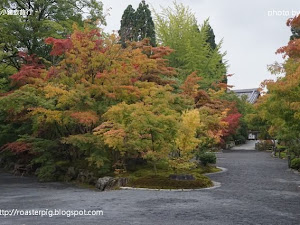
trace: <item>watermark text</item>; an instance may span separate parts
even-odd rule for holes
[[[0,209],[0,217],[24,216],[34,216],[47,217],[64,216],[68,217],[85,216],[103,216],[103,210],[84,210],[86,209],[80,210],[73,210],[53,209],[42,209],[44,210],[38,209],[40,210],[34,209],[27,210],[15,209]]]

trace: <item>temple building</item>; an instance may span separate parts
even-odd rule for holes
[[[258,88],[253,88],[251,89],[245,89],[233,90],[231,91],[235,92],[238,97],[241,97],[245,95],[247,96],[247,101],[252,104],[254,104],[260,96],[260,92]]]

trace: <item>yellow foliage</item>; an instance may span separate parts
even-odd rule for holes
[[[39,107],[35,108],[33,108],[31,112],[31,115],[37,115],[38,117],[37,119],[39,124],[48,123],[52,123],[56,122],[57,124],[62,125],[63,123],[63,112],[55,110],[51,110]]]
[[[197,129],[201,126],[200,119],[199,111],[195,109],[194,110],[186,111],[182,114],[178,134],[176,141],[177,146],[180,150],[182,155],[183,154],[189,154],[198,145],[199,141],[200,140],[195,137],[196,135]]]

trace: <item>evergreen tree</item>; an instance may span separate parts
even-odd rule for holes
[[[121,38],[121,41],[124,47],[126,41],[140,41],[146,38],[150,38],[150,44],[155,47],[156,43],[155,30],[154,23],[152,19],[151,12],[149,8],[149,5],[143,0],[139,5],[139,6],[136,11],[135,11],[130,4],[125,10],[122,17],[120,31],[119,29],[119,34]]]
[[[154,23],[152,19],[151,12],[149,9],[149,5],[145,3],[145,1],[143,0],[139,5],[139,6],[136,11],[136,32],[137,30],[136,36],[138,41],[143,39],[145,38],[149,38],[152,46],[155,46],[156,42],[155,31]]]
[[[208,42],[212,50],[215,50],[217,47],[217,45],[215,41],[215,35],[213,30],[209,23],[207,23],[207,33],[208,37],[207,40],[207,44]],[[222,68],[226,67],[226,65],[224,65],[223,61],[221,58],[219,67]],[[226,76],[225,75],[227,74],[224,74],[224,80],[223,78],[222,83],[227,83],[228,80]]]
[[[215,41],[215,37],[214,32],[211,26],[209,25],[211,24],[207,24],[207,30],[208,36],[207,41],[210,45],[211,49],[215,49],[217,46]]]
[[[125,44],[126,40],[133,41],[134,41],[134,37],[136,32],[135,27],[136,16],[135,11],[132,6],[133,5],[128,5],[123,14],[121,22],[121,27],[119,31],[119,36],[120,34],[122,44],[125,46]]]

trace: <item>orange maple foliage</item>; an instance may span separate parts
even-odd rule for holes
[[[75,119],[79,123],[86,126],[90,126],[96,124],[98,122],[99,118],[95,112],[91,111],[87,112],[72,112],[70,116]]]
[[[3,145],[5,146],[2,146],[0,150],[4,151],[8,150],[12,152],[17,154],[20,153],[27,152],[32,148],[31,144],[19,141],[17,141],[15,142],[10,143]]]

